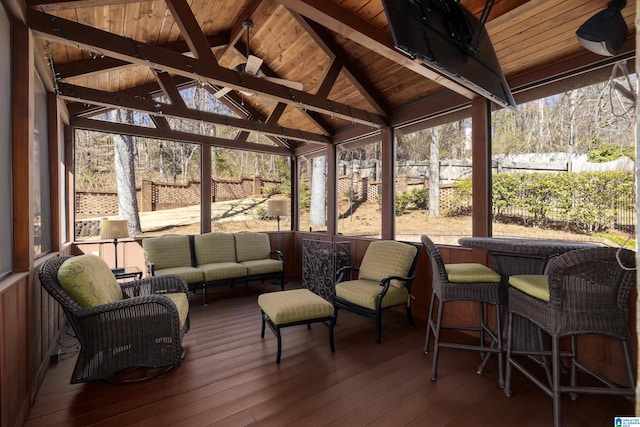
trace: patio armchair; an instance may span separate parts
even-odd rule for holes
[[[343,308],[357,314],[376,319],[376,331],[375,342],[380,344],[382,331],[382,311],[394,307],[404,305],[410,326],[414,325],[410,304],[412,283],[415,276],[415,268],[419,253],[418,248],[414,245],[390,240],[386,241],[376,241],[369,244],[359,268],[348,266],[342,267],[336,272],[337,278],[333,303],[336,309]],[[350,280],[353,272],[359,273],[357,279]]]
[[[119,382],[137,381],[161,374],[171,368],[180,365],[184,355],[182,340],[190,325],[186,282],[177,276],[169,275],[156,276],[120,284],[104,261],[95,255],[55,257],[45,262],[39,269],[40,283],[61,306],[80,344],[79,353],[70,383],[104,380]]]

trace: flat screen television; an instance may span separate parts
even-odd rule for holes
[[[382,0],[396,48],[456,81],[476,93],[487,98],[504,107],[515,108],[515,102],[485,27],[478,19],[456,0]]]

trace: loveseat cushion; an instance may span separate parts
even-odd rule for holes
[[[370,243],[365,254],[360,267],[359,279],[368,280],[379,282],[384,278],[388,276],[398,276],[407,277],[418,249],[412,245],[395,241],[387,240],[389,241],[378,241]],[[404,287],[404,281],[394,280],[390,284],[396,287]]]
[[[194,236],[194,246],[197,266],[207,264],[236,262],[235,239],[233,233],[214,232],[216,233],[207,233]]]
[[[148,262],[153,262],[156,270],[167,269],[177,267],[191,267],[191,251],[189,241],[189,236],[185,235],[168,235],[162,236],[146,238],[142,240],[145,259]]]
[[[247,274],[247,267],[241,264],[233,262],[219,262],[210,264],[198,265],[197,268],[203,272],[205,282],[211,282],[219,280],[245,277]]]
[[[155,275],[170,274],[174,274],[182,278],[189,284],[202,283],[204,280],[204,275],[203,271],[197,268],[187,266],[185,267],[177,267],[155,270]]]
[[[246,232],[239,232],[234,234],[236,246],[236,258],[237,262],[256,260],[268,259],[270,256],[271,249],[268,235],[264,233]]]
[[[247,268],[247,274],[250,276],[266,274],[282,272],[284,265],[282,261],[270,259],[261,259],[255,260],[244,261],[240,263]]]
[[[86,254],[73,257],[66,260],[60,267],[58,271],[58,280],[62,288],[75,300],[83,307],[91,307],[111,303],[122,299],[122,291],[112,271],[104,261],[96,255]]]
[[[175,305],[178,311],[180,329],[181,327],[182,329],[185,324],[187,316],[189,312],[189,306],[188,299],[186,294],[182,292],[178,293],[169,293],[164,295],[172,301]]]
[[[343,282],[336,284],[336,296],[360,306],[375,310],[377,297],[382,290],[378,281],[366,280],[359,279],[350,281]],[[389,286],[387,294],[384,297],[381,304],[382,308],[405,304],[408,302],[408,291],[406,287],[399,287]]]

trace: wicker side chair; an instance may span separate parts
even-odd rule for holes
[[[488,357],[492,354],[498,354],[498,381],[500,386],[504,385],[501,305],[504,298],[500,275],[488,267],[477,263],[444,264],[439,249],[428,236],[422,235],[421,241],[431,263],[432,271],[432,286],[433,290],[428,313],[424,352],[428,354],[431,332],[434,336],[434,352],[432,364],[432,380],[436,380],[438,375],[438,366],[440,347],[476,351],[481,353],[484,359],[477,372],[482,373]],[[445,304],[453,301],[469,301],[479,303],[479,326],[444,325],[442,319]],[[479,336],[479,344],[466,344],[454,342],[443,342],[440,337],[442,329],[469,331],[477,332]],[[485,305],[491,305],[495,307],[496,317],[496,328],[492,330],[485,320]],[[436,320],[432,319],[436,298],[439,302]],[[491,343],[486,340],[487,335],[491,338]]]
[[[549,265],[548,276],[526,275],[510,277],[507,358],[505,393],[510,396],[512,372],[514,367],[553,399],[553,417],[555,427],[562,425],[562,394],[568,393],[575,399],[577,393],[620,395],[631,398],[635,396],[634,369],[629,346],[628,311],[628,298],[636,282],[635,253],[631,250],[612,248],[594,248],[571,251],[559,256]],[[576,337],[587,334],[608,336],[620,341],[622,348],[628,377],[624,386],[617,385],[592,371],[578,360]],[[530,320],[551,336],[551,350],[537,351],[536,355],[551,356],[552,382],[549,386],[539,379],[518,359],[517,355],[531,355],[531,351],[517,351],[512,348],[514,331],[513,322],[515,316],[520,316]],[[578,386],[577,371],[588,374],[597,380],[600,386]],[[561,382],[561,357],[570,358],[570,384]],[[564,337],[571,337],[571,350],[561,350],[560,341]]]
[[[333,302],[336,309],[343,308],[357,314],[376,319],[376,329],[375,342],[380,344],[382,331],[382,314],[383,310],[402,305],[406,306],[406,313],[410,326],[414,326],[410,303],[412,282],[415,276],[415,268],[419,254],[418,248],[410,244],[390,240],[370,242],[359,268],[351,266],[345,266],[336,271],[336,291]],[[350,281],[352,272],[358,272],[358,278]]]
[[[63,286],[59,280],[59,272],[65,261],[80,257],[63,256],[47,260],[39,269],[40,283],[61,306],[80,344],[80,350],[70,383],[78,383],[99,380],[126,382],[142,380],[159,375],[181,364],[184,354],[181,340],[190,327],[187,296],[188,288],[185,281],[177,276],[161,275],[121,284],[119,293],[116,282],[117,301],[93,306],[79,303]],[[104,266],[98,263],[84,269],[92,276],[106,272],[112,274],[106,263],[92,255],[80,255],[98,259]]]

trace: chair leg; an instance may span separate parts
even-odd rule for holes
[[[479,306],[480,334],[480,345],[481,347],[485,347],[485,328],[484,330],[485,322],[484,309],[485,305],[483,302],[479,302]]]
[[[439,344],[441,328],[442,320],[443,313],[444,301],[440,300],[438,306],[437,321],[434,333],[434,352],[432,364],[432,372],[431,379],[435,381],[437,378],[437,368],[439,353]]]
[[[505,382],[504,377],[504,368],[505,364],[503,348],[502,331],[501,307],[498,303],[496,306],[495,304],[496,309],[497,335],[497,346],[500,350],[498,353],[498,374],[499,376],[498,381],[500,387],[504,387]]]
[[[205,283],[203,283],[203,303],[206,307],[208,305],[207,296],[207,287]]]
[[[571,354],[572,354],[570,362],[570,385],[574,388],[577,384],[577,366],[576,362],[577,358],[577,339],[575,335],[571,335]],[[577,400],[577,393],[573,392],[569,394],[572,400]]]
[[[621,340],[622,348],[625,360],[625,364],[628,376],[629,386],[630,389],[635,389],[635,385],[636,383],[634,374],[634,370],[632,362],[630,349],[629,347],[628,340]]]
[[[560,427],[562,424],[562,404],[560,388],[560,376],[561,372],[560,363],[560,341],[558,337],[554,336],[552,338],[552,389],[553,409],[554,427]]]
[[[380,344],[381,340],[382,325],[381,316],[381,312],[383,311],[379,307],[376,311],[376,336],[375,340],[376,344]]]
[[[334,331],[335,319],[330,321],[329,322],[329,333],[330,347],[332,352],[335,352],[334,335]]]
[[[512,392],[511,387],[512,370],[511,359],[512,342],[513,320],[513,313],[509,312],[508,314],[507,335],[507,345],[505,366],[506,370],[505,375],[504,391],[506,396],[510,397]]]
[[[264,338],[265,330],[265,325],[266,323],[265,316],[264,312],[261,311],[262,317],[261,315],[262,319],[261,336],[261,338]]]
[[[277,354],[276,363],[279,364],[281,359],[281,349],[282,345],[281,340],[281,334],[280,329],[277,325],[275,329],[277,340]]]
[[[408,320],[409,325],[410,327],[414,327],[415,325],[414,320],[412,314],[411,307],[408,303],[406,306],[406,313]]]
[[[427,318],[427,329],[425,338],[424,353],[427,354],[429,353],[429,346],[431,330],[431,326],[434,303],[436,296],[435,291],[434,291],[431,298],[428,315]]]

